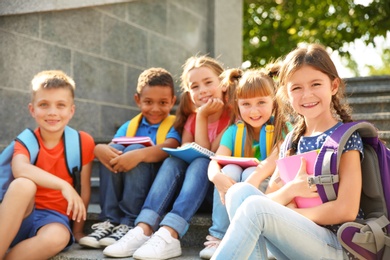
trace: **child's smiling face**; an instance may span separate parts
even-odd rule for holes
[[[53,133],[57,132],[62,131],[69,122],[73,116],[75,111],[75,107],[74,102],[71,91],[65,88],[51,88],[47,89],[41,88],[35,92],[34,97],[32,101],[29,105],[29,109],[32,116],[36,121],[42,132],[49,132]]]
[[[269,120],[272,115],[273,107],[273,100],[271,96],[259,96],[252,98],[238,99],[238,105],[241,117],[243,121],[250,125],[254,128],[260,130],[263,124],[264,124]]]
[[[287,91],[290,103],[294,110],[306,118],[322,118],[325,120],[331,113],[330,107],[332,96],[336,94],[338,90],[338,83],[335,79],[333,83],[326,74],[309,66],[303,66],[290,76],[287,81]]]
[[[207,103],[208,100],[212,98],[218,98],[222,99],[222,90],[220,87],[220,80],[218,76],[210,69],[206,67],[201,67],[192,69],[188,73],[188,80],[189,92],[192,100],[196,107],[199,107]]]
[[[137,104],[140,109],[142,114],[146,119],[148,123],[153,124],[157,124],[162,122],[169,114],[174,104],[175,104],[176,98],[173,94],[171,88],[167,86],[145,86],[142,90],[141,94],[135,94],[134,97]]]

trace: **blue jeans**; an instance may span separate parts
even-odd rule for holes
[[[218,190],[214,187],[213,202],[212,221],[212,225],[209,229],[210,235],[217,238],[222,239],[226,232],[230,223],[227,211],[225,205],[222,204]],[[243,182],[255,171],[256,167],[250,167],[244,170],[240,166],[231,164],[223,167],[221,171],[232,179],[237,182]],[[261,183],[260,190],[264,192],[268,184],[268,178]]]
[[[275,202],[270,199],[260,191],[251,185],[246,183],[238,183],[228,190],[227,197],[227,209],[231,223],[225,236],[212,258],[213,259],[267,259],[267,252],[266,248],[278,259],[343,259],[343,250],[335,234],[298,213],[282,205]]]
[[[168,226],[174,229],[182,238],[187,231],[191,219],[201,205],[206,195],[210,183],[207,174],[208,165],[210,161],[208,158],[197,158],[189,165],[184,161],[175,157],[168,157],[163,163],[152,186],[141,211],[135,222],[136,225],[141,222],[150,225],[155,232],[161,226]],[[172,209],[167,213],[168,209],[172,204]]]
[[[124,224],[130,226],[134,226],[134,222],[141,210],[143,204],[157,173],[161,163],[144,163],[142,162],[129,171],[116,174],[110,171],[102,164],[100,167],[100,202],[101,210],[100,218],[102,221],[107,220],[116,224]],[[139,144],[130,145],[126,147],[118,144],[112,144],[113,147],[126,153],[126,152],[144,148],[144,146]]]

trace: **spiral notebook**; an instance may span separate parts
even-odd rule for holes
[[[300,167],[301,163],[301,157],[304,157],[306,161],[306,172],[311,176],[314,172],[315,161],[316,161],[318,154],[318,150],[312,151],[283,158],[276,161],[279,173],[281,178],[284,183],[286,183],[294,179]],[[299,208],[304,208],[313,207],[322,204],[322,201],[320,197],[312,198],[295,197],[295,202]]]
[[[172,156],[177,157],[187,162],[188,163],[190,163],[195,159],[200,157],[209,158],[215,154],[211,151],[199,145],[194,142],[193,142],[178,148],[171,148],[163,147],[162,150],[163,150]]]

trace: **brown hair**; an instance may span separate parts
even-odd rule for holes
[[[298,47],[287,55],[282,63],[279,75],[280,83],[280,87],[277,95],[280,105],[283,106],[284,113],[286,116],[295,118],[295,126],[292,141],[292,146],[287,155],[295,154],[300,137],[304,134],[306,127],[303,116],[296,113],[292,108],[288,101],[287,88],[287,81],[291,75],[303,66],[309,66],[327,75],[331,81],[339,78],[340,84],[337,93],[332,96],[331,108],[344,123],[352,121],[351,114],[351,109],[348,103],[344,101],[345,83],[339,76],[335,66],[329,55],[323,46],[319,44],[311,44],[305,47]]]
[[[172,91],[172,96],[174,96],[174,82],[172,77],[170,73],[166,70],[162,68],[150,68],[145,70],[140,74],[138,78],[137,89],[136,88],[138,96],[139,95],[141,94],[144,87],[149,86],[151,87],[156,86],[164,86],[169,87]]]
[[[229,86],[229,90],[233,91],[231,104],[233,113],[230,123],[232,124],[241,118],[238,103],[238,99],[243,99],[264,96],[271,96],[273,100],[273,110],[272,114],[274,118],[272,123],[270,119],[267,124],[273,124],[275,127],[272,143],[274,146],[284,139],[283,136],[283,132],[285,135],[288,131],[284,117],[279,114],[279,109],[276,98],[277,85],[272,77],[277,73],[279,68],[278,64],[269,64],[266,68],[260,69],[251,69],[243,72],[241,69],[231,69],[224,72],[225,77],[221,83]],[[245,156],[249,157],[253,156],[252,144],[255,137],[254,130],[252,126],[244,122],[247,131],[245,143],[245,150],[244,152]]]
[[[69,89],[71,93],[72,98],[74,98],[74,93],[76,86],[74,80],[63,72],[64,71],[56,70],[49,70],[47,71],[42,71],[35,75],[32,80],[31,83],[31,99],[33,100],[37,91],[41,89],[47,89],[60,88]]]
[[[219,77],[224,70],[221,64],[215,59],[205,55],[200,56],[193,56],[187,59],[183,66],[183,71],[181,77],[181,87],[182,93],[180,97],[179,104],[176,113],[176,119],[174,125],[175,129],[180,133],[182,133],[183,128],[188,118],[191,114],[195,112],[196,108],[191,99],[189,92],[190,88],[188,78],[188,74],[192,69],[204,67],[208,68],[212,71]]]

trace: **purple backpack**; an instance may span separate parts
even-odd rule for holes
[[[364,158],[361,164],[362,170],[362,189],[360,206],[365,215],[365,219],[344,223],[339,229],[337,233],[338,238],[344,248],[359,259],[390,259],[390,224],[388,214],[390,210],[390,151],[378,138],[377,130],[372,124],[365,121],[358,121],[343,124],[336,129],[325,141],[319,153],[315,166],[313,177],[308,180],[310,184],[316,184],[318,192],[323,202],[325,202],[336,199],[338,188],[338,171],[341,154],[337,151],[343,151],[344,146],[353,132],[358,131],[363,141],[364,147]]]

